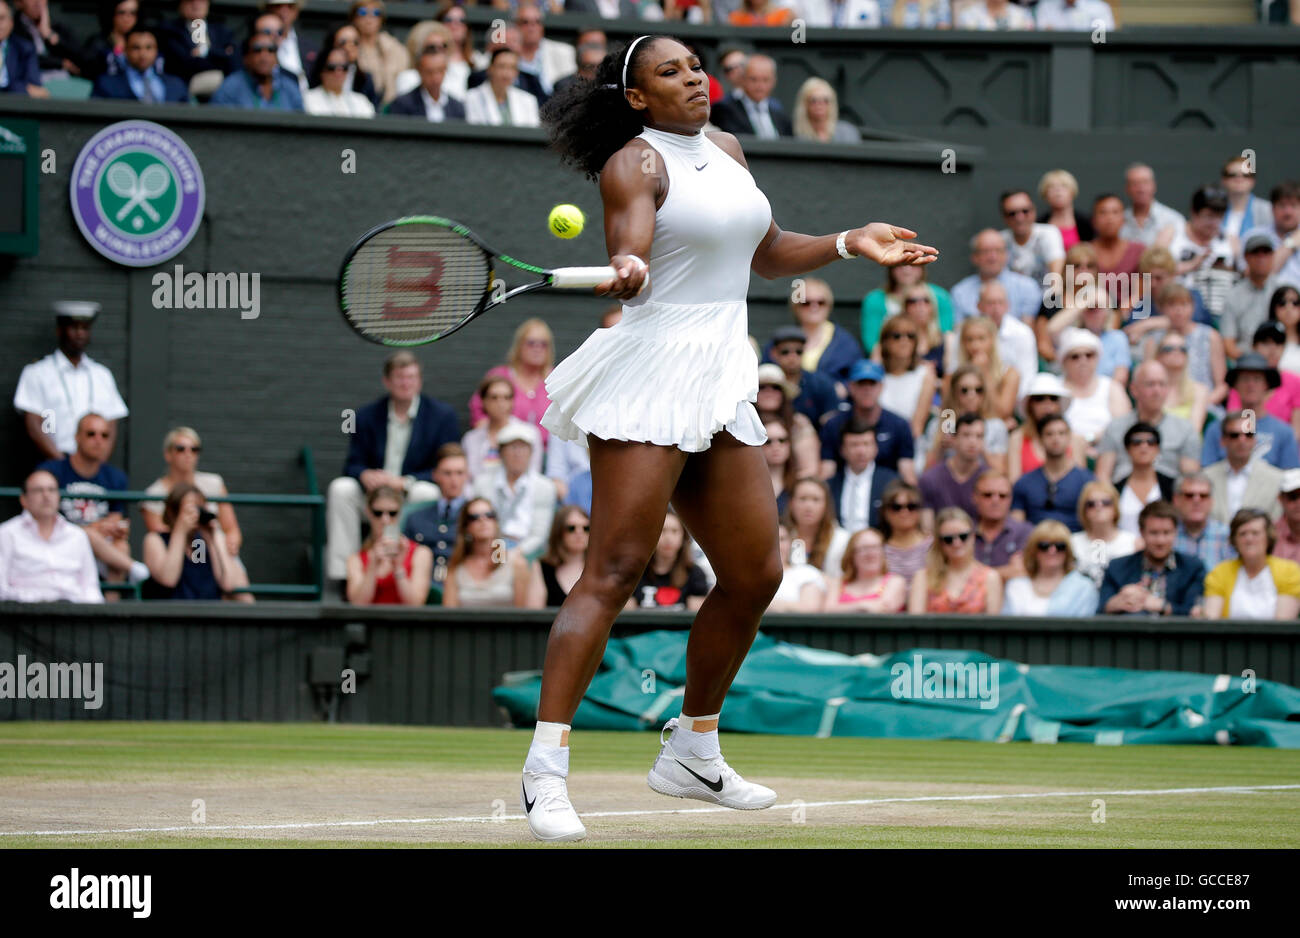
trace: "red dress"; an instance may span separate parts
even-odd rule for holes
[[[374,595],[370,604],[401,604],[402,600],[396,581],[395,574],[391,572],[382,578],[377,578]],[[413,558],[417,545],[413,540],[408,540],[406,550],[400,561],[407,577],[411,577]],[[363,572],[367,569],[370,554],[369,550],[361,552],[361,563]]]

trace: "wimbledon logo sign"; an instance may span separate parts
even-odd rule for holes
[[[132,267],[149,267],[174,257],[192,240],[202,220],[205,197],[203,178],[196,158],[181,138],[163,126],[147,121],[124,121],[104,128],[83,147],[73,168],[70,187],[72,211],[80,231],[94,249],[112,261]]]

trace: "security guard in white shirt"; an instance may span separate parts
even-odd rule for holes
[[[92,324],[100,311],[99,303],[76,301],[59,301],[53,304],[59,348],[49,355],[24,367],[15,390],[14,407],[23,415],[27,431],[44,459],[60,459],[76,449],[75,436],[77,423],[84,414],[95,412],[107,420],[115,442],[116,421],[129,413],[110,370],[84,353],[90,342]]]

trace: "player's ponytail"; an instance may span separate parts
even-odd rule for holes
[[[670,37],[648,36],[623,45],[606,56],[598,66],[594,80],[578,79],[553,95],[541,111],[541,119],[549,134],[551,147],[560,153],[562,162],[580,171],[594,181],[609,158],[644,129],[643,113],[632,108],[625,97],[624,74],[625,58],[627,87],[636,87],[642,64],[655,40]],[[630,58],[626,53],[634,42]]]

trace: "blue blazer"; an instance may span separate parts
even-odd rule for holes
[[[89,97],[129,100],[138,100],[125,73],[105,74],[96,79]],[[172,75],[162,74],[161,78],[164,86],[164,101],[169,102],[183,103],[189,100],[188,90],[184,82]]]
[[[434,455],[439,447],[446,443],[461,441],[459,421],[453,408],[422,393],[418,410],[400,474],[413,476],[420,480],[431,481]],[[352,435],[343,474],[359,479],[362,470],[383,468],[386,447],[389,396],[386,395],[356,411],[356,432]]]
[[[396,115],[425,118],[426,114],[421,94],[421,88],[417,87],[411,91],[395,98],[387,108],[386,113]],[[444,120],[465,120],[466,114],[463,102],[447,94],[447,104],[444,108]]]
[[[1177,551],[1173,555],[1176,568],[1166,574],[1166,596],[1175,615],[1189,615],[1192,608],[1202,597],[1206,572],[1201,559]],[[1096,614],[1104,614],[1106,603],[1126,585],[1140,582],[1142,575],[1143,553],[1139,552],[1112,560],[1106,570],[1101,588]]]
[[[899,476],[894,471],[877,464],[873,473],[871,488],[869,495],[869,511],[868,526],[879,528],[880,513],[884,489]],[[827,481],[832,497],[832,511],[837,523],[840,523],[840,504],[846,472],[842,466],[839,471]]]
[[[11,34],[8,40],[5,55],[5,64],[8,74],[9,84],[0,89],[0,93],[6,92],[27,95],[27,85],[41,85],[38,57],[34,47],[24,38]]]

